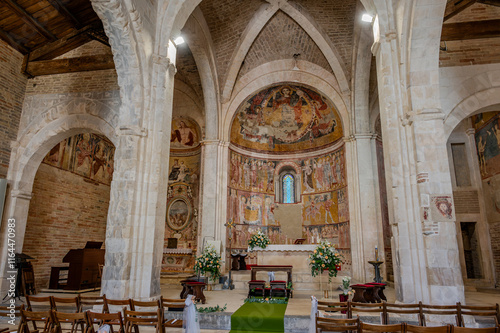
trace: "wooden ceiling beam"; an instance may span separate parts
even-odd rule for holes
[[[487,38],[491,38],[500,37],[500,19],[496,20],[489,20],[469,22],[443,24],[442,32],[441,37],[441,41],[450,41],[465,40]]]
[[[95,55],[91,56],[85,56],[77,58],[72,58],[53,60],[38,61],[28,62],[26,70],[27,74],[34,76],[48,75],[70,73],[101,70],[111,69],[115,68],[112,55]]]
[[[500,0],[479,0],[478,2],[489,5],[493,6],[500,7]]]
[[[7,5],[27,24],[47,39],[53,41],[57,40],[57,37],[49,31],[39,22],[29,14],[26,10],[19,6],[15,0],[2,0]]]
[[[74,28],[79,29],[83,26],[82,25],[80,21],[68,10],[60,0],[47,0],[62,16],[66,18],[66,20],[71,22],[74,27]]]
[[[29,51],[27,48],[22,45],[17,41],[8,33],[2,29],[0,29],[0,38],[10,45],[12,47],[23,54],[27,54]]]
[[[76,30],[67,35],[60,39],[51,43],[45,45],[32,51],[29,56],[29,61],[42,60],[49,60],[68,52],[90,41],[91,40],[88,36],[86,32],[94,27],[90,26],[87,26],[79,30]]]
[[[453,0],[448,2],[446,6],[444,18],[444,22],[455,16],[470,6],[477,2],[477,0]]]

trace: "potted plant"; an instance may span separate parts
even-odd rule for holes
[[[321,283],[321,275],[324,271],[328,271],[329,277],[329,283],[331,282],[331,278],[337,276],[337,272],[340,270],[341,266],[340,266],[342,257],[331,243],[323,240],[309,256],[309,264],[311,268],[311,272],[313,277],[320,275],[320,285]],[[328,290],[325,290],[325,297],[328,297]]]
[[[212,279],[214,282],[219,280],[220,274],[220,262],[221,260],[220,255],[218,255],[214,247],[210,245],[207,245],[204,250],[202,254],[196,258],[195,264],[194,271],[199,275],[210,273],[209,280]]]
[[[254,248],[258,247],[264,249],[270,244],[270,241],[267,235],[265,235],[260,229],[256,234],[252,235],[248,242],[249,249],[251,252]]]
[[[349,298],[349,296],[352,294],[352,290],[350,286],[351,282],[351,277],[347,276],[346,276],[342,278],[342,285],[340,286],[342,290],[342,292],[343,293],[339,294],[339,298],[340,302],[347,302]]]

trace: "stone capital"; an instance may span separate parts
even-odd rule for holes
[[[420,121],[444,120],[445,116],[442,110],[437,108],[435,109],[426,109],[415,111],[411,111],[407,113],[407,118],[410,123]]]
[[[28,201],[32,199],[32,192],[23,191],[21,190],[13,189],[11,192],[11,197],[23,200],[27,200]]]
[[[204,140],[200,143],[204,146],[215,145],[220,145],[218,144],[222,141],[218,140],[213,140],[207,139],[209,140]]]
[[[147,129],[142,127],[136,126],[120,126],[117,130],[117,135],[120,136],[130,136],[147,137],[148,133],[147,134]]]
[[[469,136],[474,136],[476,131],[475,130],[474,128],[469,128],[465,130],[465,133]]]

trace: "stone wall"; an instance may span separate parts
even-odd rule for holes
[[[105,236],[107,213],[109,204],[110,186],[89,181],[85,178],[76,174],[42,163],[39,168],[35,178],[33,189],[33,195],[30,205],[23,252],[36,259],[32,261],[34,268],[37,288],[47,288],[50,275],[50,267],[55,266],[67,266],[61,261],[70,249],[83,248],[87,241],[105,241]]]
[[[0,40],[0,178],[5,178],[6,176],[11,154],[11,142],[16,140],[22,109],[22,105],[24,97],[27,79],[21,72],[23,56],[5,43],[4,41]]]

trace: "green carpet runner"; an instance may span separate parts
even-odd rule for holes
[[[267,333],[284,332],[284,316],[287,305],[283,304],[253,303],[246,303],[238,309],[231,317],[231,329],[230,333],[249,333],[253,332],[260,333]]]

